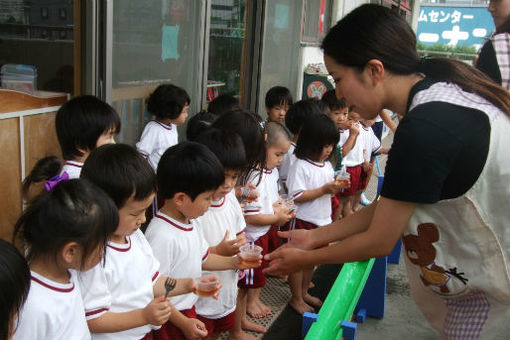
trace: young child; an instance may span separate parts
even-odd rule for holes
[[[241,208],[234,194],[234,188],[241,170],[246,166],[246,160],[244,146],[242,140],[235,132],[211,128],[198,138],[197,142],[206,145],[217,157],[224,167],[225,181],[213,194],[213,201],[208,211],[194,221],[210,248],[210,252],[225,256],[233,256],[239,252],[239,247],[247,243],[244,231],[246,225]],[[200,297],[196,304],[196,310],[199,318],[206,326],[209,331],[208,337],[216,338],[222,331],[229,331],[229,339],[255,339],[255,337],[242,331],[242,323],[246,313],[246,297],[237,299],[237,291],[238,273],[234,271],[219,271],[214,273],[220,277],[222,284],[222,288],[218,300]]]
[[[208,106],[208,111],[218,117],[228,112],[233,111],[240,110],[241,108],[240,104],[237,98],[236,98],[231,95],[225,94],[221,94],[210,102]]]
[[[166,149],[178,143],[178,135],[177,126],[184,124],[188,115],[188,110],[190,103],[190,98],[187,92],[183,89],[177,86],[170,84],[162,84],[150,95],[147,101],[147,108],[150,114],[154,115],[155,119],[148,122],[143,131],[140,140],[136,145],[137,150],[147,159],[155,172],[161,156]]]
[[[93,339],[151,339],[151,331],[167,321],[173,307],[165,297],[165,284],[166,277],[162,276],[160,266],[139,227],[145,220],[145,211],[152,201],[156,188],[156,176],[148,163],[133,147],[123,144],[104,145],[93,151],[85,163],[82,172],[82,176],[102,188],[113,200],[119,211],[119,220],[112,235],[108,238],[106,255],[103,262],[90,270],[80,274],[85,306],[85,313]],[[177,280],[175,288],[169,294],[174,295],[190,292],[193,288],[192,279]]]
[[[262,247],[262,253],[266,254],[268,250],[268,232],[272,225],[283,225],[290,220],[290,212],[277,203],[280,201],[278,183],[279,177],[277,168],[290,147],[290,139],[283,125],[273,122],[267,122],[265,132],[267,137],[266,144],[266,166],[261,175],[257,169],[253,171],[249,182],[255,186],[260,195],[257,201],[247,202],[245,206],[246,236],[248,241]],[[252,317],[259,318],[266,317],[272,310],[259,299],[261,288],[265,286],[266,280],[265,274],[262,271],[265,265],[263,261],[262,266],[256,269],[248,271],[245,277],[238,283],[241,290],[247,291],[247,311]]]
[[[0,339],[5,340],[11,339],[17,326],[17,321],[19,313],[23,306],[28,296],[31,281],[30,270],[26,261],[16,248],[12,244],[0,239],[0,304],[3,308],[0,308]]]
[[[265,106],[267,114],[267,122],[271,121],[275,122],[284,123],[286,114],[289,109],[293,104],[293,100],[292,96],[290,92],[286,87],[278,86],[274,86],[266,92],[265,101]]]
[[[119,115],[110,105],[95,97],[90,95],[82,95],[74,98],[65,103],[57,112],[55,120],[56,132],[65,162],[63,169],[71,179],[79,177],[84,162],[92,150],[104,144],[115,143],[114,136],[120,132],[121,125]]]
[[[321,114],[320,108],[314,103],[308,100],[301,100],[291,106],[285,117],[285,124],[288,129],[293,135],[293,136],[289,150],[285,155],[279,167],[279,172],[281,184],[284,192],[287,192],[287,187],[286,183],[289,170],[296,158],[294,154],[296,143],[299,137],[299,131],[300,131],[304,121],[308,117],[312,115],[317,115]]]
[[[335,182],[333,168],[329,160],[334,146],[338,143],[339,135],[338,129],[328,116],[322,114],[315,116],[309,117],[303,124],[296,147],[295,154],[297,158],[290,170],[287,182],[290,195],[294,200],[297,206],[296,218],[291,224],[291,228],[302,229],[313,229],[331,223],[331,196],[337,193],[341,187]],[[313,266],[289,275],[289,282],[292,296],[289,304],[300,314],[314,311],[312,306],[321,306],[321,301],[308,293],[309,286],[313,273]]]
[[[186,128],[186,137],[188,141],[195,141],[198,136],[204,131],[207,130],[216,119],[218,117],[214,114],[206,111],[201,111],[191,117],[188,121]]]
[[[154,217],[147,228],[146,235],[156,257],[160,261],[162,273],[175,277],[201,277],[203,269],[214,270],[245,269],[237,256],[223,256],[209,252],[209,247],[205,240],[201,237],[196,225],[189,221],[203,215],[208,209],[213,199],[213,195],[225,180],[223,167],[217,158],[206,146],[193,142],[182,142],[166,150],[159,163],[157,174],[159,192],[165,200],[164,206]],[[203,322],[197,319],[195,306],[198,296],[190,293],[170,299],[175,308],[170,316],[169,321],[159,330],[155,332],[158,339],[194,339],[208,336],[208,330]]]
[[[88,289],[79,284],[76,271],[85,271],[97,265],[105,251],[105,243],[108,236],[114,231],[114,227],[118,221],[118,213],[112,200],[101,190],[87,181],[75,179],[67,181],[59,181],[55,178],[47,183],[41,194],[33,199],[16,224],[13,239],[17,240],[21,237],[28,249],[27,256],[31,272],[31,285],[27,300],[20,315],[14,338],[22,340],[31,339],[51,340],[58,339],[90,339],[91,335],[86,321],[81,291]],[[38,162],[54,162],[56,158],[45,158]],[[38,169],[56,169],[51,167],[38,167]],[[57,171],[49,175],[57,175]]]

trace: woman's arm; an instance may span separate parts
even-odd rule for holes
[[[266,259],[270,261],[269,267],[264,271],[271,274],[279,275],[296,271],[303,267],[308,266],[327,263],[341,263],[365,260],[372,257],[384,256],[390,253],[401,235],[414,211],[416,204],[382,198],[379,202],[361,210],[347,218],[338,221],[326,227],[318,228],[309,234],[315,247],[333,241],[339,241],[327,247],[311,250],[303,250],[292,248],[293,244],[292,233],[288,234],[291,238],[289,245],[278,249],[272,253],[266,255]],[[298,245],[300,240],[296,240],[294,245]]]

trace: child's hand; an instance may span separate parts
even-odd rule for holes
[[[237,238],[232,240],[229,240],[229,235],[230,231],[227,229],[224,237],[222,240],[216,247],[217,254],[224,256],[232,256],[238,253],[240,245],[239,246]]]
[[[350,120],[349,123],[349,128],[350,134],[355,134],[355,135],[359,134],[360,130],[359,125],[354,121]]]
[[[243,260],[242,256],[240,253],[236,256],[235,261],[235,265],[236,269],[242,270],[259,267],[261,265],[263,256],[261,255],[255,260],[251,260],[247,261]]]
[[[197,319],[192,318],[188,318],[185,323],[181,330],[184,334],[186,339],[195,340],[201,339],[206,337],[208,333],[204,323]]]
[[[333,195],[340,191],[342,188],[341,184],[336,182],[337,181],[332,181],[323,185],[323,190],[324,194],[328,194]]]
[[[277,218],[276,225],[283,225],[288,222],[289,222],[292,217],[293,217],[292,214],[289,214],[289,211],[283,207],[282,207],[275,210],[274,213]]]
[[[371,172],[372,170],[372,164],[369,162],[366,161],[362,163],[362,167],[364,172],[367,173]]]
[[[246,236],[244,231],[243,231],[237,235],[236,240],[237,247],[239,248],[247,243],[247,241]]]
[[[145,319],[146,324],[149,324],[157,326],[161,325],[167,322],[169,318],[171,313],[170,301],[163,296],[160,296],[151,301],[143,310],[142,312]]]

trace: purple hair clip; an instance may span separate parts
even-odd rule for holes
[[[56,185],[62,181],[68,180],[70,178],[69,177],[68,173],[64,171],[61,175],[57,175],[49,179],[44,185],[45,188],[48,192],[52,190]]]

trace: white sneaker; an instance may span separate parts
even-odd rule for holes
[[[371,204],[373,202],[371,201],[366,197],[365,192],[362,192],[361,196],[360,197],[360,204],[364,205],[362,206],[367,206]]]

